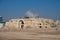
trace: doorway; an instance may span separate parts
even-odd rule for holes
[[[22,29],[24,28],[24,22],[25,21],[21,20],[19,22],[19,28]]]

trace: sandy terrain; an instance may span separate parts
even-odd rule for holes
[[[0,32],[0,40],[9,40],[7,39],[12,40],[60,40],[60,32],[49,32],[51,33],[47,32],[25,32],[21,31],[23,32],[19,31],[21,32]]]

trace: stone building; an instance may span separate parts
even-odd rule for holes
[[[51,19],[39,18],[22,18],[20,19],[12,19],[7,22],[6,22],[5,26],[9,28],[13,28],[20,29],[30,29],[43,30],[52,29],[57,28],[57,26],[56,21],[55,21]]]

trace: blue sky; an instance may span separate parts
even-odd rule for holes
[[[36,12],[39,16],[39,17],[48,18],[56,19],[60,20],[60,0],[0,0],[0,16],[1,16],[5,19],[3,20],[8,20],[14,18],[18,18],[23,17],[28,10],[32,10]]]

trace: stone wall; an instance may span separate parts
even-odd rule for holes
[[[41,30],[45,30],[50,29],[57,28],[57,24],[55,23],[58,23],[51,19],[38,18],[27,18],[25,19],[12,19],[8,21],[10,22],[6,22],[5,26],[9,28],[13,28],[20,29],[34,29],[39,30],[37,29]],[[58,25],[60,26],[60,24]],[[59,28],[60,28],[60,27],[59,27]]]

